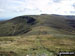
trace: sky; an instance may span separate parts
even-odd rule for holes
[[[0,0],[0,18],[9,18],[22,15],[32,15],[45,14],[53,14],[66,15],[75,15],[75,0]]]

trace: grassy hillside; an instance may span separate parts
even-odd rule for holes
[[[74,22],[75,22],[74,18],[73,20],[70,20],[70,18],[68,19],[69,18],[65,16],[53,15],[41,14],[43,15],[32,15],[22,16],[16,17],[10,20],[2,22],[0,22],[0,53],[4,55],[11,56],[28,56],[26,55],[33,56],[58,56],[56,55],[60,52],[58,51],[75,51],[75,26],[74,28],[75,24]]]
[[[10,20],[6,21],[0,22],[0,36],[9,36],[13,35],[11,36],[18,35],[20,34],[20,35],[25,33],[31,30],[33,24],[36,24],[36,20],[34,18],[25,16],[18,16],[20,17],[16,17]]]
[[[0,36],[8,36],[12,35],[12,36],[16,35],[20,35],[26,33],[28,33],[30,30],[31,32],[34,27],[37,28],[40,26],[42,26],[55,29],[56,32],[56,30],[62,33],[69,34],[75,34],[75,28],[72,26],[75,26],[75,23],[74,24],[70,25],[70,21],[73,22],[74,21],[75,22],[74,19],[73,21],[68,19],[67,18],[63,16],[52,15],[48,15],[44,14],[46,15],[36,15],[22,16],[16,17],[10,20],[4,21],[5,22],[0,22]],[[48,30],[50,29],[46,29]],[[50,31],[48,31],[48,32],[49,32]],[[37,33],[38,33],[38,32],[37,31]]]

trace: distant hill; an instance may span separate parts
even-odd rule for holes
[[[70,16],[68,16],[54,15],[43,14],[39,15],[34,15],[20,16],[13,18],[9,20],[0,22],[0,36],[12,36],[16,35],[29,34],[39,34],[40,30],[41,32],[41,34],[50,34],[54,33],[67,34],[75,34],[75,17],[73,16],[74,17]]]
[[[4,19],[0,19],[0,21],[4,21]]]
[[[4,21],[9,20],[9,18],[0,18],[0,21]]]

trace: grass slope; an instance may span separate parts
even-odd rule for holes
[[[21,17],[17,17],[7,21],[0,22],[0,36],[9,36],[13,35],[11,36],[18,35],[20,34],[20,35],[25,33],[31,30],[32,25],[34,24],[36,20],[34,18],[25,16],[19,16]]]

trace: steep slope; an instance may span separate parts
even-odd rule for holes
[[[5,36],[16,35],[23,34],[31,30],[32,25],[34,24],[36,20],[34,18],[26,16],[18,16],[20,17],[16,17],[10,20],[6,21],[0,22],[0,36]]]

